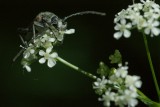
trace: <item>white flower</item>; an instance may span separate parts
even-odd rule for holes
[[[123,9],[123,10],[116,15],[114,21],[114,23],[116,23],[121,20],[126,18],[127,11]]]
[[[141,80],[140,82],[140,77],[138,76],[133,76],[127,75],[125,80],[125,84],[127,88],[128,86],[131,90],[136,91],[136,88],[140,88],[142,84]]]
[[[152,38],[154,35],[157,36],[160,34],[160,29],[157,27],[160,25],[159,21],[158,21],[151,19],[147,21],[146,24],[144,31],[145,34],[149,35],[150,34]]]
[[[126,25],[126,21],[127,20],[124,19],[120,20],[120,25],[118,22],[114,29],[117,30],[119,30],[119,32],[117,32],[114,34],[114,38],[118,39],[122,37],[123,34],[125,38],[129,38],[131,34],[131,32],[127,29],[130,29],[132,27],[131,23],[127,23]]]
[[[29,47],[24,51],[23,56],[25,59],[29,58],[31,54],[34,54],[35,52],[34,48],[33,50],[34,46],[31,44],[29,44]]]
[[[23,68],[24,68],[29,72],[31,72],[31,69],[29,65],[24,65]]]
[[[124,78],[127,76],[128,72],[128,66],[122,66],[117,69],[116,70],[115,74],[119,79],[119,77]]]
[[[129,107],[135,107],[138,103],[137,99],[135,99],[139,96],[138,95],[137,93],[130,90],[125,90],[124,95],[124,102],[125,100],[128,106]]]
[[[97,99],[100,101],[104,101],[104,106],[110,107],[108,106],[110,106],[110,102],[113,101],[114,101],[115,97],[115,93],[110,91],[110,89],[109,89],[104,93],[106,94],[102,95],[102,98]]]
[[[104,75],[102,78],[103,79],[97,78],[97,81],[93,83],[93,89],[96,89],[96,91],[98,94],[102,94],[105,89],[106,89],[107,79],[106,80]]]
[[[39,63],[43,64],[43,63],[45,63],[47,59],[49,61],[47,62],[48,67],[50,67],[50,68],[53,67],[56,64],[56,60],[55,59],[56,57],[58,57],[58,54],[56,52],[53,52],[53,53],[50,52],[52,51],[52,47],[50,47],[46,49],[46,52],[45,52],[42,50],[39,51],[39,54],[40,56],[45,56],[41,58],[39,61]],[[51,54],[50,53],[51,53]]]
[[[148,19],[158,19],[160,16],[160,14],[158,13],[154,13],[156,12],[152,9],[150,9],[150,10],[144,13],[144,17]]]

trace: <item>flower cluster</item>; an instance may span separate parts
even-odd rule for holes
[[[138,103],[137,99],[136,99],[138,96],[137,92],[137,88],[140,88],[142,84],[142,83],[139,76],[132,76],[128,74],[128,67],[127,65],[123,66],[121,65],[123,64],[119,64],[119,67],[117,69],[113,69],[113,70],[112,74],[107,77],[103,76],[101,77],[103,78],[98,78],[96,82],[93,83],[93,88],[98,95],[102,95],[101,96],[98,100],[100,101],[104,101],[104,106],[105,106],[109,107],[111,104],[111,102],[114,102],[116,106],[125,107],[123,106],[128,105],[128,107],[135,107]]]
[[[141,3],[136,3],[132,5],[130,5],[125,11],[124,9],[115,16],[114,23],[116,24],[114,28],[117,32],[114,34],[114,38],[117,39],[121,38],[123,35],[125,38],[129,38],[131,35],[131,34],[130,30],[136,28],[140,31],[147,35],[148,35],[152,36],[150,37],[157,36],[160,34],[160,21],[159,23],[160,15],[160,6],[153,1],[149,0],[141,0]]]
[[[56,63],[56,58],[58,57],[58,53],[54,50],[54,47],[61,42],[63,42],[63,37],[64,39],[63,35],[66,34],[70,34],[74,33],[74,29],[72,29],[64,31],[57,31],[59,30],[54,31],[50,29],[46,29],[48,30],[45,30],[41,33],[37,35],[35,35],[37,36],[28,42],[28,46],[27,47],[23,47],[24,49],[22,50],[24,50],[23,54],[23,58],[21,62],[21,63],[25,69],[29,72],[31,72],[31,68],[30,65],[33,61],[38,59],[41,64],[45,63],[47,60],[47,64],[49,68],[53,67]]]

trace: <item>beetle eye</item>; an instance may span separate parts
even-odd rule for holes
[[[55,16],[51,18],[51,22],[53,25],[58,23],[58,18],[59,17]]]

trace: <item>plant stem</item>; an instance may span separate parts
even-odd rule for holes
[[[87,76],[93,79],[97,79],[97,77],[92,74],[87,72],[72,64],[68,62],[60,57],[57,57],[57,60],[62,63],[71,68]]]
[[[145,34],[143,34],[143,37],[146,50],[148,59],[150,66],[151,71],[154,82],[156,90],[158,95],[159,100],[160,102],[160,91],[156,77],[153,65],[150,53],[148,45],[147,39]]]
[[[138,99],[139,98],[142,102],[145,102],[143,103],[151,107],[160,107],[160,103],[158,103],[154,101],[153,101],[144,94],[139,90],[137,88],[137,92],[139,95]]]

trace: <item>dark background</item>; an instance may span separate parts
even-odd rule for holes
[[[32,65],[32,71],[33,72],[29,73],[23,70],[20,64],[20,57],[16,62],[12,62],[13,57],[15,56],[20,49],[19,46],[21,43],[17,33],[17,28],[22,27],[27,27],[38,13],[44,11],[49,11],[54,13],[62,18],[66,16],[80,11],[93,10],[97,11],[106,12],[107,16],[103,17],[91,15],[78,16],[71,18],[67,21],[68,23],[68,28],[75,28],[76,33],[72,35],[66,35],[63,45],[58,48],[58,52],[61,57],[89,72],[96,74],[96,70],[100,61],[104,61],[105,63],[109,64],[108,56],[113,53],[115,49],[119,49],[123,56],[124,61],[129,61],[129,73],[132,75],[140,75],[143,81],[143,85],[141,89],[146,95],[155,100],[157,99],[155,90],[151,76],[151,74],[146,55],[142,36],[138,32],[134,31],[130,39],[125,39],[123,38],[118,41],[113,38],[114,29],[113,19],[115,14],[121,10],[121,9],[126,8],[128,4],[132,4],[132,0],[101,0],[97,1],[78,0],[65,0],[67,1],[59,0],[19,0],[0,2],[0,60],[0,100],[0,107],[84,107],[103,107],[102,102],[97,101],[98,96],[94,92],[92,88],[92,84],[93,80],[59,63],[53,68],[49,69],[46,64],[42,65],[36,63]],[[160,80],[159,76],[160,66],[160,50],[159,45],[160,37],[156,37],[152,38],[148,37],[154,66],[157,73],[158,80]],[[144,105],[140,103],[139,107],[143,107]]]

